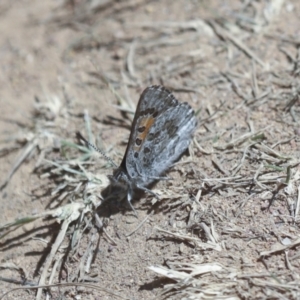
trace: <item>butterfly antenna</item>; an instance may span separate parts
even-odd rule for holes
[[[100,149],[95,146],[89,142],[82,136],[80,132],[76,132],[76,137],[80,140],[81,140],[88,146],[92,148],[96,151],[98,152],[109,162],[116,168],[118,167],[113,160],[109,157]]]

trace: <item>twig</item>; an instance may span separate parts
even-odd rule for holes
[[[126,235],[124,236],[128,237],[130,236],[141,228],[144,223],[149,219],[149,217],[153,215],[153,210],[145,217],[147,218],[143,218],[145,219],[141,222],[140,223],[137,227],[138,228],[136,228],[132,231]]]

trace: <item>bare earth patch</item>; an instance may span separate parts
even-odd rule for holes
[[[0,37],[0,103],[1,107],[0,130],[0,187],[0,299],[300,299],[300,237],[299,220],[300,198],[300,86],[299,82],[300,60],[299,1],[182,1],[30,1],[1,1],[0,8],[2,33]],[[138,218],[116,190],[110,189],[107,175],[112,174],[112,166],[96,152],[83,146],[74,134],[79,131],[117,163],[121,162],[127,143],[134,111],[141,92],[152,84],[165,85],[180,102],[187,101],[197,113],[199,125],[189,149],[167,174],[173,180],[160,182],[151,189],[161,196],[159,201],[147,194],[137,194],[134,203]]]

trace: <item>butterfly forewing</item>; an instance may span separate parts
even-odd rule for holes
[[[151,183],[154,179],[158,177],[172,165],[187,148],[194,132],[197,124],[193,109],[186,103],[179,103],[169,91],[163,87],[159,86],[151,86],[144,91],[140,98],[133,123],[129,141],[122,165],[126,168],[129,177],[139,185],[145,186]]]

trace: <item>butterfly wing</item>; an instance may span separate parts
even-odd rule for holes
[[[197,124],[193,109],[186,103],[179,103],[171,93],[163,87],[159,86],[151,86],[144,91],[141,96],[138,105],[134,119],[130,137],[125,156],[122,164],[125,164],[129,176],[136,181],[137,184],[145,186],[153,182],[155,177],[158,177],[172,165],[187,148],[194,132]]]

